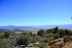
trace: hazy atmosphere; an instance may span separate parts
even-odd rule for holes
[[[72,0],[0,0],[0,48],[72,48]]]
[[[72,16],[72,0],[0,0],[0,23],[1,21],[0,26],[10,25],[25,26],[42,25],[52,25],[67,24],[71,24],[72,22],[71,18]]]

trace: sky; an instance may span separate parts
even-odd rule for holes
[[[72,19],[71,21],[72,13],[72,0],[0,0],[0,26],[11,25],[23,26],[27,26],[42,25],[53,25],[68,24],[72,24]]]

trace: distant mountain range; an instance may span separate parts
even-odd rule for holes
[[[56,26],[63,29],[68,29],[72,30],[72,24],[67,24],[65,25],[46,25],[34,26],[15,26],[11,25],[7,26],[0,26],[0,29],[7,29],[11,30],[15,29],[20,30],[32,30],[43,29],[47,29],[56,27]]]

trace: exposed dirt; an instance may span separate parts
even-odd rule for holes
[[[67,42],[69,43],[64,43],[66,44],[62,47],[65,48],[72,48],[72,42]]]

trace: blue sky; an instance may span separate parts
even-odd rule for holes
[[[72,22],[71,18],[69,17],[72,17],[72,0],[0,0],[0,26],[3,25],[1,26],[6,25],[15,25],[22,26],[22,25],[26,26],[41,25],[52,25],[67,24],[71,24]]]

